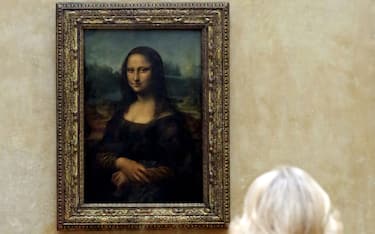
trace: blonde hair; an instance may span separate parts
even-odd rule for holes
[[[342,226],[338,220],[338,212],[333,212],[330,199],[328,195],[323,189],[311,176],[301,169],[294,167],[281,167],[270,171],[256,178],[250,187],[245,197],[243,213],[241,217],[235,219],[231,222],[229,230],[231,234],[338,234],[342,233]]]

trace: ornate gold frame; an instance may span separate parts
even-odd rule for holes
[[[195,227],[225,227],[229,222],[230,215],[229,172],[229,3],[137,3],[133,4],[123,3],[58,3],[56,7],[57,59],[57,226],[59,230],[70,229],[148,228]],[[100,28],[136,29],[141,28],[156,29],[200,29],[202,33],[203,91],[202,95],[203,103],[203,165],[204,203],[150,204],[89,204],[83,202],[83,152],[84,144],[83,95],[82,40],[83,30],[87,28],[102,29]]]

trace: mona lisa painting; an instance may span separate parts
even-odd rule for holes
[[[202,176],[201,130],[201,51],[201,32],[194,30],[143,30],[139,31],[129,30],[86,30],[85,35],[85,109],[86,122],[85,157],[86,163],[85,202],[164,202],[203,202]]]
[[[57,159],[58,193],[58,229],[87,229],[187,227],[224,227],[229,221],[229,116],[228,5],[224,3],[201,4],[197,3],[156,3],[132,4],[58,3],[57,8],[57,131],[58,147]]]

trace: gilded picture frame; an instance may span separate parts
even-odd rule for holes
[[[226,227],[230,218],[229,150],[229,3],[213,2],[211,3],[57,3],[56,7],[57,129],[57,230],[89,229],[98,230],[133,228],[211,228]],[[173,175],[173,186],[191,181],[191,176],[196,176],[198,183],[188,185],[188,195],[182,199],[161,189],[154,193],[147,190],[147,195],[140,197],[135,188],[144,188],[145,182],[136,184],[137,179],[133,179],[137,187],[128,186],[130,193],[116,193],[116,199],[107,197],[119,191],[105,193],[99,183],[97,167],[92,167],[91,161],[96,161],[101,154],[100,149],[112,127],[116,132],[119,125],[114,124],[115,109],[123,102],[123,91],[119,82],[127,83],[134,90],[144,83],[137,83],[134,88],[129,78],[133,68],[129,64],[132,55],[141,53],[140,48],[157,52],[163,61],[161,65],[169,97],[164,99],[170,101],[172,107],[147,124],[158,126],[158,135],[167,131],[165,125],[158,124],[167,112],[168,119],[174,113],[179,122],[183,118],[183,129],[187,129],[187,138],[180,138],[181,144],[186,146],[177,152],[198,158],[198,167],[193,168],[186,164],[191,173],[181,175],[190,179],[178,180],[178,170],[164,170],[161,174]],[[144,148],[155,145],[154,141],[164,137],[159,135],[149,141]],[[155,179],[160,174],[146,174],[147,179]],[[117,185],[112,173],[112,185],[108,179],[108,186]],[[193,144],[197,151],[186,153]],[[151,72],[156,70],[152,61],[150,67]],[[120,112],[125,121],[127,112]],[[131,181],[131,177],[124,172],[125,177]],[[158,200],[164,192],[168,195]],[[190,122],[186,121],[186,116],[190,116]],[[149,152],[160,152],[152,148]],[[142,94],[135,92],[138,98]],[[191,138],[192,145],[187,144]],[[146,143],[147,139],[139,138]],[[141,161],[142,168],[147,171]]]

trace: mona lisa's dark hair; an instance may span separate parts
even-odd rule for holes
[[[165,80],[164,70],[163,63],[161,57],[158,52],[152,48],[144,46],[140,46],[132,49],[127,55],[122,65],[121,70],[122,85],[123,99],[123,106],[126,112],[131,104],[136,101],[137,97],[136,94],[130,86],[128,82],[127,75],[127,68],[128,60],[130,56],[135,54],[139,54],[145,57],[147,61],[151,64],[151,83],[149,89],[155,99],[156,103],[155,117],[163,112],[168,111],[172,111],[175,109],[171,103],[168,97]]]

